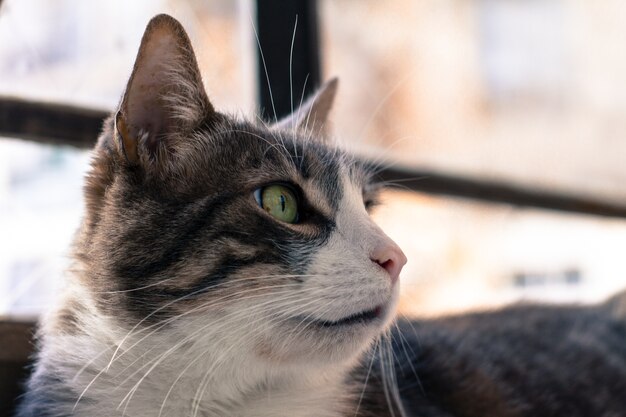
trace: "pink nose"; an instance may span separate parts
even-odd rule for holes
[[[378,245],[372,252],[370,255],[370,259],[386,270],[390,277],[392,284],[396,282],[403,267],[407,263],[407,258],[399,247],[391,240],[385,240]]]

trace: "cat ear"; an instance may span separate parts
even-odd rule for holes
[[[170,16],[162,14],[154,17],[149,23],[144,33],[134,67],[120,106],[115,118],[115,125],[118,145],[128,161],[132,164],[157,160],[175,152],[176,147],[184,140],[184,135],[215,113],[204,89],[196,59],[189,38],[180,23]]]
[[[304,130],[310,133],[315,137],[324,137],[327,129],[327,120],[334,101],[338,85],[338,78],[333,78],[320,87],[309,99],[290,115],[274,124],[274,128],[279,129],[289,129]]]

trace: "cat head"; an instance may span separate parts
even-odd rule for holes
[[[252,358],[277,365],[288,363],[335,363],[353,358],[382,332],[391,320],[398,297],[398,275],[406,260],[401,250],[370,218],[368,210],[376,194],[366,167],[325,141],[323,130],[338,82],[332,80],[288,118],[272,125],[248,122],[217,112],[207,97],[189,39],[176,19],[161,14],[148,23],[136,62],[117,113],[107,123],[96,148],[86,187],[87,214],[77,243],[77,258],[84,268],[83,281],[101,311],[124,327],[147,328],[185,342],[185,346],[211,346],[236,353],[238,359]]]

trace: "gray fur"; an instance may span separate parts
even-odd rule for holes
[[[397,298],[397,288],[372,254],[381,243],[400,254],[397,248],[368,217],[364,202],[373,199],[367,170],[343,152],[323,144],[310,129],[266,125],[261,122],[250,122],[216,112],[206,97],[191,46],[180,24],[169,16],[155,16],[146,29],[135,66],[117,113],[106,121],[94,153],[85,188],[87,211],[74,245],[74,264],[64,296],[41,324],[38,359],[18,416],[134,416],[171,415],[224,416],[274,415],[285,406],[290,416],[341,415],[350,403],[345,377],[359,355],[390,321]],[[299,202],[300,219],[295,225],[273,219],[255,202],[254,191],[271,184],[284,184],[292,189]],[[328,88],[308,102],[304,111],[318,127],[330,107]],[[331,323],[358,315],[369,311],[368,321],[342,330]]]
[[[392,333],[393,365],[400,396],[407,416],[426,417],[478,417],[487,416],[510,417],[614,417],[626,415],[626,323],[620,315],[619,307],[626,299],[625,292],[602,304],[593,306],[565,306],[517,305],[494,312],[476,313],[433,320],[399,320],[398,326]],[[393,416],[383,390],[385,378],[381,373],[381,359],[376,355],[359,416]],[[357,368],[354,375],[357,380],[364,381],[370,357],[366,357],[362,368]]]
[[[17,417],[118,416],[375,416],[460,417],[487,416],[626,416],[626,295],[594,307],[516,306],[502,311],[427,321],[401,321],[389,340],[381,336],[392,320],[399,289],[377,252],[389,250],[400,267],[406,260],[399,249],[368,217],[367,209],[376,198],[370,174],[362,165],[320,138],[337,84],[332,81],[290,118],[274,127],[218,113],[206,97],[191,45],[179,22],[163,14],[150,21],[119,110],[105,122],[84,187],[87,211],[74,245],[74,267],[57,307],[43,319],[39,332],[37,361]],[[300,199],[301,221],[290,225],[272,218],[255,202],[254,191],[269,184],[287,184]]]

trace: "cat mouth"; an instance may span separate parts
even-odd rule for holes
[[[381,305],[369,310],[364,311],[336,320],[325,320],[312,318],[307,320],[319,326],[329,328],[347,326],[352,326],[362,324],[369,324],[369,323],[379,319],[383,316],[384,310],[383,306]]]

